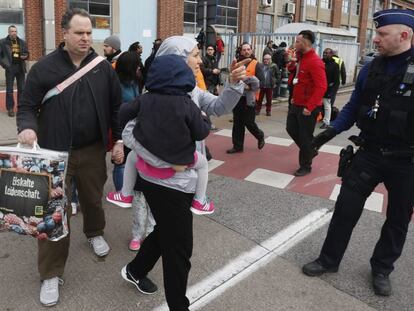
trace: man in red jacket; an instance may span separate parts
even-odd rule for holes
[[[286,128],[288,133],[299,147],[299,160],[300,168],[293,174],[296,176],[304,176],[311,172],[312,159],[317,153],[311,146],[317,116],[321,108],[324,94],[327,88],[327,83],[324,64],[312,47],[315,40],[315,36],[313,32],[309,30],[302,30],[296,38],[295,46],[298,57],[298,62],[296,68],[296,72],[293,81],[293,95],[287,118]]]

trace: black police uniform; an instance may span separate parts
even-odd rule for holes
[[[398,55],[393,59],[381,57],[376,58],[370,65],[361,95],[357,98],[355,103],[350,102],[349,105],[354,105],[362,144],[354,156],[352,164],[342,178],[343,183],[336,203],[335,209],[321,253],[318,259],[325,268],[335,268],[339,266],[351,236],[353,229],[360,217],[366,200],[378,184],[383,182],[388,192],[387,218],[382,228],[381,234],[370,260],[373,274],[389,275],[394,269],[394,263],[401,254],[406,237],[409,223],[413,212],[414,195],[414,77],[408,72],[414,69],[414,47],[402,54]],[[386,69],[398,58],[404,65],[399,72],[391,73]]]

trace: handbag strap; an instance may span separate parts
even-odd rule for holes
[[[96,56],[93,60],[76,72],[59,84],[53,88],[48,91],[42,100],[41,104],[42,104],[52,97],[57,95],[61,93],[65,89],[78,80],[105,59],[105,58],[101,56]]]

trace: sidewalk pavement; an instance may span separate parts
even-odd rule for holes
[[[16,118],[14,117],[8,117],[7,112],[1,111],[0,112],[0,146],[5,145],[12,145],[17,143],[17,135]]]

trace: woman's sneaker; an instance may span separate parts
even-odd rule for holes
[[[130,208],[132,205],[133,196],[123,196],[121,192],[120,191],[118,192],[109,192],[106,198],[107,201],[112,203],[120,207],[125,208]]]
[[[204,203],[196,199],[193,199],[191,208],[190,209],[194,214],[201,215],[210,214],[214,213],[214,204],[213,202],[206,198]]]
[[[137,251],[139,250],[141,245],[141,241],[137,239],[133,239],[135,238],[131,239],[130,243],[129,244],[129,250],[133,251]]]
[[[128,269],[128,265],[127,265],[122,268],[121,273],[122,278],[126,281],[131,283],[135,285],[139,291],[143,293],[148,295],[153,294],[158,290],[157,286],[148,278],[146,277],[139,279],[135,279],[129,271]]]

